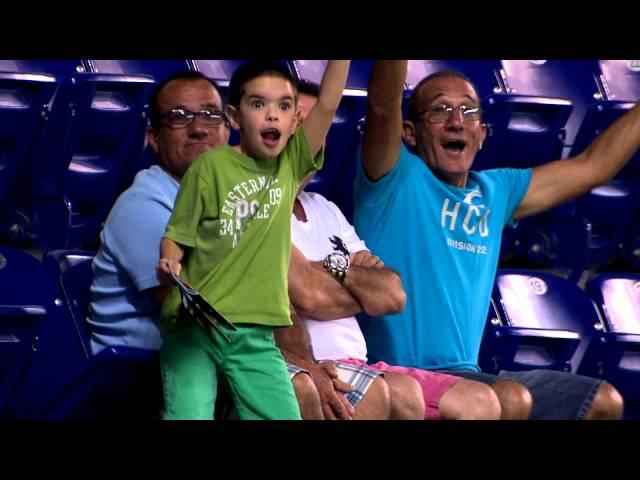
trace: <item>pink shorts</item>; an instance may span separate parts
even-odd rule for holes
[[[453,385],[461,379],[460,377],[430,371],[416,368],[389,365],[384,362],[379,362],[372,364],[367,364],[361,360],[349,359],[339,361],[341,362],[364,366],[383,372],[388,372],[406,375],[411,377],[418,381],[422,389],[425,403],[425,420],[435,420],[440,419],[439,404],[442,397]]]

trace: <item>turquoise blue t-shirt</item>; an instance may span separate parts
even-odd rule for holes
[[[392,364],[429,369],[477,369],[477,359],[497,267],[503,229],[524,197],[531,179],[531,169],[500,169],[469,173],[466,188],[459,188],[440,181],[419,157],[409,152],[403,144],[399,161],[387,175],[375,183],[368,180],[359,159],[354,189],[355,229],[372,251],[384,261],[384,265],[400,273],[407,296],[406,306],[402,313],[374,318],[363,316],[360,323],[366,338],[370,362],[383,361]]]

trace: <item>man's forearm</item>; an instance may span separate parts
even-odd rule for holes
[[[281,351],[286,361],[294,364],[300,366],[300,361],[314,363],[315,361],[310,337],[303,321],[301,320],[293,306],[290,307],[291,314],[292,326],[285,328],[278,328],[274,330],[274,335],[276,344]]]
[[[368,90],[367,110],[365,120],[365,129],[362,142],[362,159],[364,168],[368,178],[372,181],[376,181],[388,173],[395,165],[399,157],[402,138],[402,99],[408,64],[408,60],[380,61],[374,62]]]
[[[595,139],[589,147],[584,151],[585,162],[591,165],[594,171],[594,184],[598,185],[604,183],[612,178],[626,163],[640,147],[640,102],[636,106],[615,122],[603,133]]]
[[[406,298],[400,277],[391,270],[352,265],[345,276],[344,282],[340,284],[332,275],[322,268],[322,262],[308,262],[312,266],[309,281],[294,285],[290,280],[290,299],[301,313],[316,320],[332,320],[351,316],[363,311],[372,316],[378,316],[386,314],[399,313],[404,307]]]
[[[294,245],[292,252],[288,280],[289,286],[289,296],[290,300],[298,312],[315,320],[332,320],[347,317],[362,311],[362,307],[356,299],[323,269],[320,262],[309,262]]]
[[[400,277],[390,269],[384,268],[380,269],[356,265],[352,265],[344,278],[343,285],[358,301],[366,313],[373,316],[396,313],[402,311],[406,302],[406,297]]]
[[[315,364],[315,361],[303,358],[289,351],[282,347],[279,347],[281,353],[286,363],[308,370],[312,368]]]
[[[407,74],[408,60],[376,60],[373,65],[368,90],[368,107],[373,111],[377,113],[383,113],[394,112],[400,108],[404,88],[404,84]]]
[[[350,316],[363,311],[372,316],[378,316],[386,314],[398,313],[403,309],[406,302],[406,296],[399,275],[387,268],[376,268],[352,264],[345,276],[342,285],[322,267],[322,262],[309,262],[320,277],[324,285],[323,290],[327,301],[319,304],[325,314],[329,311],[339,313],[339,318]],[[335,302],[331,310],[332,298],[345,298],[352,298],[351,302],[340,305]],[[347,308],[337,308],[341,307],[348,306]],[[316,284],[320,283],[319,279]]]

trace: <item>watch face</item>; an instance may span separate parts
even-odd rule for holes
[[[331,268],[339,272],[343,272],[347,270],[349,263],[348,259],[345,255],[336,252],[330,255],[330,260]]]

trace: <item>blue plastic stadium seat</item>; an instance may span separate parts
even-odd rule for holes
[[[23,183],[9,227],[9,237],[14,244],[31,248],[64,248],[83,245],[95,239],[103,221],[116,197],[125,186],[122,178],[129,174],[129,166],[135,163],[142,153],[146,120],[143,115],[149,89],[154,81],[149,77],[91,73],[84,71],[57,78],[59,85],[48,113],[42,141],[30,159]],[[29,64],[34,70],[55,69],[50,61],[38,66]]]
[[[160,83],[173,74],[188,70],[194,70],[193,61],[184,59],[168,60],[135,60],[128,59],[124,60],[86,60],[90,72],[126,75],[141,75],[150,77],[154,79],[156,83]]]
[[[0,131],[0,215],[8,213],[8,208],[4,202],[9,200],[11,194],[20,189],[19,176],[23,171],[35,145],[39,142],[44,124],[43,115],[46,111],[46,106],[51,100],[56,84],[55,78],[50,75],[1,71],[8,66],[0,65]]]
[[[619,389],[625,399],[640,401],[640,274],[624,273],[595,274],[588,282],[586,289],[598,308],[603,324],[603,328],[599,336],[598,349],[592,353],[589,363],[584,365],[582,371],[587,374],[596,375],[607,380]]]
[[[528,270],[500,269],[497,274],[493,297],[496,316],[490,316],[483,344],[483,361],[494,369],[519,370],[542,368],[576,372],[580,370],[582,361],[602,326],[596,310],[586,293],[570,281],[550,273]]]
[[[44,254],[43,265],[59,279],[64,302],[78,336],[85,358],[91,357],[90,334],[86,318],[89,312],[90,294],[90,285],[93,279],[93,269],[92,264],[95,252],[82,250],[54,250]]]
[[[162,401],[158,355],[156,351],[125,347],[113,347],[104,349],[97,355],[91,355],[86,318],[88,314],[89,290],[92,277],[92,252],[68,250],[50,252],[45,255],[42,267],[45,275],[57,285],[56,297],[52,302],[58,310],[56,320],[38,331],[40,349],[32,358],[22,378],[17,396],[12,402],[11,415],[18,418],[73,419],[149,419],[158,417]]]
[[[636,153],[625,167],[606,185],[594,189],[576,201],[576,214],[587,218],[591,226],[592,233],[589,248],[589,259],[588,266],[598,266],[623,253],[623,245],[621,241],[632,227],[629,221],[637,208],[640,197],[640,154]],[[598,68],[594,76],[598,89],[593,101],[589,102],[587,110],[570,152],[572,156],[580,153],[603,131],[618,118],[631,108],[640,98],[640,72],[634,61],[612,60],[602,60],[596,63]]]
[[[543,162],[581,153],[602,131],[631,106],[628,99],[632,91],[628,84],[632,83],[633,77],[620,72],[620,61],[614,61],[617,73],[611,83],[616,84],[616,88],[609,87],[602,65],[608,63],[588,60],[502,60],[502,73],[507,91],[548,98],[562,98],[570,100],[573,109],[565,126],[559,130],[556,146],[550,149]],[[575,201],[568,202],[551,211],[523,222],[519,230],[524,233],[526,224],[530,225],[529,231],[551,237],[554,233],[544,230],[544,225],[558,216],[573,216],[585,219],[589,226],[586,253],[580,248],[574,251],[570,242],[562,240],[558,245],[565,248],[554,251],[548,251],[543,266],[557,268],[561,262],[572,265],[572,279],[580,276],[580,270],[603,264],[618,254],[638,197],[634,193],[634,184],[640,184],[640,177],[633,161],[616,178],[607,185],[595,189]],[[520,244],[540,244],[539,240],[520,236]],[[577,225],[577,230],[569,234],[569,238],[582,234],[582,227]],[[530,259],[537,263],[541,258],[526,252]],[[523,145],[513,145],[528,151],[533,150]],[[571,259],[563,259],[562,249],[567,253]],[[538,164],[525,157],[527,163],[531,166]],[[616,96],[613,91],[625,92]]]
[[[28,253],[7,247],[0,247],[0,319],[0,411],[3,416],[14,416],[14,406],[25,403],[20,393],[29,382],[29,372],[34,365],[42,360],[46,362],[53,362],[45,377],[41,379],[40,387],[46,392],[48,386],[56,384],[64,374],[63,369],[83,361],[81,351],[71,324],[67,322],[56,277],[46,270],[40,261]]]

